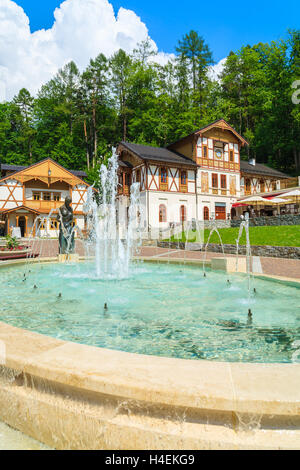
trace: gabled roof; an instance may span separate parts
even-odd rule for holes
[[[8,209],[2,210],[1,214],[5,214],[15,212],[19,210],[25,210],[27,211],[35,214],[38,215],[43,214],[40,211],[30,208],[26,206],[22,205],[23,206],[17,206],[11,209]]]
[[[227,130],[233,133],[243,145],[249,145],[249,144],[228,122],[223,119],[219,119],[197,130],[177,141],[167,146],[167,148],[173,147],[176,144],[194,135],[199,135],[204,133],[208,131],[213,128],[218,128],[223,130]]]
[[[27,166],[19,165],[15,165],[7,164],[3,163],[2,165],[1,163],[1,171],[6,171],[19,172],[29,167]],[[81,170],[68,170],[68,171],[76,176],[83,178],[86,178],[87,176],[86,172]]]
[[[126,161],[120,160],[119,161],[119,166],[124,167],[122,168],[127,168],[132,169],[133,167],[134,166],[130,163]]]
[[[57,181],[64,181],[73,186],[80,184],[88,185],[85,181],[50,158],[48,158],[29,166],[21,169],[12,174],[0,179],[0,181],[4,181],[13,178],[18,180],[23,183],[29,181],[33,179],[37,179],[42,181],[47,184],[52,184]]]
[[[262,175],[263,176],[268,176],[278,178],[290,178],[290,176],[272,168],[262,164],[257,163],[253,165],[246,161],[241,160],[240,167],[241,165],[241,172],[245,173]]]
[[[166,148],[162,148],[129,143],[124,141],[119,145],[121,145],[130,151],[143,160],[148,160],[155,161],[178,164],[190,166],[196,166],[196,163],[192,160],[176,152],[169,150]]]

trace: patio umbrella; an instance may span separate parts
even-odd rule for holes
[[[298,188],[287,193],[282,194],[281,197],[282,198],[287,198],[293,202],[296,203],[300,202],[300,191]]]
[[[274,199],[269,199],[270,202],[272,202],[272,204],[277,205],[284,205],[289,204],[293,201],[277,197],[272,198]]]
[[[272,205],[272,202],[260,196],[251,196],[251,197],[238,201],[241,203],[258,206],[261,205]]]
[[[232,205],[232,208],[245,207],[247,207],[247,204],[237,203],[236,203]]]

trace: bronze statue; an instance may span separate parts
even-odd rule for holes
[[[67,196],[64,205],[59,208],[57,219],[60,223],[59,242],[59,254],[73,254],[75,246],[75,234],[73,228],[73,210],[71,206],[72,200],[70,196]]]

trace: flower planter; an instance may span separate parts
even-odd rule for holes
[[[0,247],[0,261],[8,260],[13,259],[19,259],[26,258],[29,253],[31,257],[32,256],[31,251],[31,249],[27,247],[20,247],[18,248],[12,250],[8,250],[6,247],[4,251],[3,249],[2,251]]]

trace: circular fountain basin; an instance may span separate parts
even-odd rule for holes
[[[88,345],[134,353],[186,359],[232,362],[263,363],[291,363],[297,360],[297,343],[300,339],[300,286],[255,278],[256,295],[253,291],[248,298],[248,284],[245,275],[233,275],[230,280],[225,272],[209,271],[205,279],[199,267],[169,265],[141,264],[132,267],[130,277],[126,279],[96,279],[92,265],[83,263],[75,265],[56,264],[31,266],[28,272],[22,267],[12,267],[0,271],[0,277],[2,294],[6,300],[0,311],[0,321],[19,327],[64,340]],[[249,307],[252,312],[252,319],[248,317]]]
[[[86,265],[37,265],[33,264],[0,269],[7,302],[1,310],[0,345],[7,345],[3,365],[0,369],[0,420],[55,449],[191,449],[300,449],[299,395],[300,369],[296,355],[297,333],[296,329],[300,291],[294,284],[255,280],[257,296],[250,299],[253,316],[252,323],[247,321],[248,306],[246,277],[232,276],[230,287],[224,274],[208,271],[204,280],[201,268],[143,265],[134,270],[130,279],[101,281],[94,278],[93,268]],[[263,336],[273,360],[281,356],[280,363],[244,363],[250,360]],[[239,362],[221,362],[229,354],[228,341],[222,349],[211,329],[215,329],[223,338],[231,334],[234,351],[240,350]],[[134,354],[117,350],[147,351],[151,344],[145,335],[146,322],[152,334],[152,355]],[[7,295],[17,288],[23,290],[13,305]],[[283,309],[274,311],[272,299],[277,291]],[[181,307],[181,314],[165,314],[172,303]],[[75,343],[103,344],[117,340],[109,349]],[[229,306],[229,290],[240,292]],[[244,354],[245,341],[257,344]],[[206,295],[214,298],[209,311]],[[240,333],[240,348],[236,348],[236,336]],[[103,298],[107,299],[108,311],[103,308]],[[206,346],[200,340],[206,330]],[[175,347],[183,337],[185,346]],[[290,296],[289,303],[283,304],[284,296]],[[184,336],[184,326],[189,329],[189,336]],[[204,351],[210,360],[201,360]],[[190,338],[198,349],[190,348]],[[191,310],[184,308],[188,298]],[[86,293],[79,295],[79,285]],[[178,359],[181,355],[194,360]],[[204,322],[204,313],[211,320]],[[250,328],[258,329],[252,336]],[[28,279],[23,283],[24,270]],[[165,340],[170,345],[166,353]],[[212,317],[218,322],[210,325]],[[163,326],[156,321],[169,322]],[[134,318],[134,326],[127,317]],[[268,304],[262,300],[268,295]],[[27,330],[40,331],[43,335]],[[21,297],[24,309],[19,305]],[[85,316],[83,306],[88,310]]]

